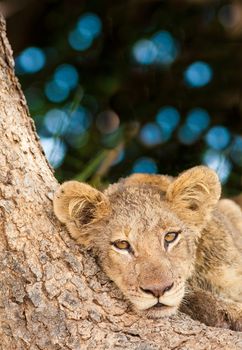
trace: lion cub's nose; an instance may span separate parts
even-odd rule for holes
[[[172,289],[172,288],[174,284],[172,281],[172,283],[151,285],[146,285],[145,287],[143,286],[139,288],[144,292],[148,294],[152,294],[154,296],[158,298],[163,295],[164,295],[164,293]]]

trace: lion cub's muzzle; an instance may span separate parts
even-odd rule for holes
[[[146,316],[158,318],[156,317],[170,316],[176,312],[184,295],[184,285],[176,285],[171,277],[166,276],[166,278],[163,274],[163,278],[155,279],[146,278],[140,283],[139,290],[140,291],[139,296],[136,300],[133,301],[137,309],[148,314]]]

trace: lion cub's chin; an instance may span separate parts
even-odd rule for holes
[[[178,306],[167,306],[163,305],[165,306],[154,306],[144,310],[137,310],[137,312],[141,315],[145,316],[149,318],[155,319],[167,317],[174,315],[177,311],[178,310]]]

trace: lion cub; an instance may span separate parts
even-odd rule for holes
[[[139,312],[155,318],[175,314],[179,308],[193,317],[209,325],[242,330],[242,257],[242,214],[240,208],[230,200],[220,200],[221,186],[216,173],[207,167],[199,166],[186,171],[175,179],[167,176],[136,174],[108,187],[103,193],[86,184],[73,181],[64,183],[56,192],[54,200],[54,211],[59,220],[66,225],[72,237],[78,242],[94,249],[106,274],[112,279]]]

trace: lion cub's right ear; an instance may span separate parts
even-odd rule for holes
[[[108,198],[104,194],[87,184],[76,181],[70,181],[62,184],[56,192],[54,196],[53,205],[55,214],[60,221],[66,225],[72,237],[82,244],[90,246],[94,238],[92,230],[92,225],[108,215],[111,209]]]

